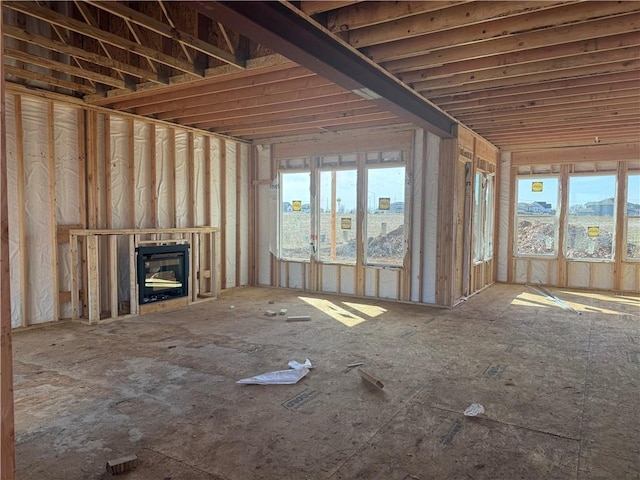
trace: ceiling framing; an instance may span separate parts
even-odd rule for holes
[[[246,6],[241,2],[114,2],[76,0],[72,2],[38,2],[4,1],[4,60],[7,85],[18,84],[84,99],[87,104],[111,108],[262,143],[298,136],[358,129],[398,128],[409,123],[426,127],[443,137],[453,133],[458,121],[501,148],[507,149],[640,141],[640,2],[586,1],[471,2],[457,1],[375,2],[331,1],[268,2]]]

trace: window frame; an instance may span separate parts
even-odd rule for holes
[[[480,169],[476,169],[474,181],[474,196],[473,200],[474,212],[474,228],[472,242],[472,259],[474,265],[479,265],[487,262],[493,259],[495,254],[494,241],[493,237],[495,224],[495,194],[496,174],[491,172],[485,171]],[[476,258],[476,244],[478,239],[481,239],[481,254],[480,258]],[[478,235],[475,222],[478,215],[481,215],[478,224],[482,230],[481,235]],[[477,180],[479,174],[481,179],[480,190],[483,194],[481,197],[477,190]],[[478,195],[477,209],[475,195]],[[488,188],[489,184],[493,188]]]
[[[627,206],[629,202],[629,181],[631,176],[636,176],[640,178],[640,171],[636,170],[627,171],[625,181],[625,198],[623,203],[624,209],[623,234],[623,253],[622,258],[623,262],[636,263],[640,262],[640,255],[636,258],[628,256],[628,252],[629,236],[628,238],[629,222],[629,218],[637,218],[640,224],[640,211],[638,215],[629,215]]]
[[[365,215],[363,222],[363,259],[362,257],[363,266],[368,267],[394,269],[400,269],[404,267],[404,260],[408,251],[407,218],[410,202],[408,201],[409,189],[407,183],[407,165],[404,152],[400,150],[400,160],[392,162],[367,163],[364,167],[364,177],[363,181],[365,198],[363,199]],[[368,248],[368,238],[367,234],[368,230],[369,213],[368,209],[369,191],[369,170],[376,170],[389,169],[392,168],[403,168],[404,170],[403,220],[403,239],[404,251],[400,263],[396,264],[369,261]]]
[[[618,232],[617,217],[617,212],[619,200],[618,197],[618,182],[620,181],[618,174],[613,171],[601,172],[581,172],[568,174],[566,184],[567,191],[566,198],[567,206],[564,219],[563,232],[564,238],[562,248],[563,259],[568,262],[610,263],[615,263],[616,259],[616,233]],[[598,177],[603,177],[605,176],[614,178],[614,185],[613,192],[614,196],[613,207],[613,212],[611,216],[613,223],[613,230],[611,234],[612,238],[611,245],[611,258],[595,258],[581,257],[577,258],[567,256],[569,231],[570,206],[571,182],[571,178]],[[626,250],[626,242],[625,244],[625,252]]]
[[[562,175],[559,173],[549,173],[533,174],[519,174],[515,175],[514,194],[513,199],[514,203],[513,242],[513,257],[523,259],[559,259],[560,252],[564,252],[561,245],[559,245],[560,237],[561,220],[560,215],[562,208]],[[557,197],[556,213],[552,216],[554,220],[554,253],[544,254],[518,253],[518,217],[519,181],[529,179],[532,181],[540,179],[542,180],[547,179],[557,179]],[[533,214],[529,217],[536,217]]]
[[[319,166],[316,170],[318,190],[316,196],[316,203],[312,202],[311,208],[316,210],[316,230],[318,239],[315,243],[316,247],[315,258],[316,262],[326,265],[332,265],[357,266],[357,230],[359,213],[358,208],[357,188],[359,176],[359,170],[357,162],[354,164],[350,164],[334,166],[330,165],[323,166]],[[353,262],[349,262],[322,258],[320,246],[322,205],[321,204],[322,195],[321,178],[321,174],[328,172],[335,172],[344,171],[355,171],[356,177],[356,202],[354,216],[355,214],[355,220],[351,228],[356,232],[356,255]],[[341,154],[340,156],[353,155],[351,154]],[[339,156],[337,155],[333,155],[329,157]],[[335,213],[339,216],[339,211]]]
[[[277,203],[276,208],[277,214],[276,218],[277,224],[277,258],[281,261],[287,262],[310,263],[312,254],[310,247],[311,238],[313,235],[313,228],[311,212],[309,212],[309,231],[308,235],[309,239],[308,246],[308,254],[306,258],[287,257],[283,256],[282,247],[282,234],[284,226],[283,217],[283,206],[284,202],[283,195],[283,175],[292,174],[309,174],[309,188],[314,180],[310,169],[304,168],[279,168],[277,174],[278,183],[277,184]],[[313,208],[311,198],[310,199],[310,208]]]

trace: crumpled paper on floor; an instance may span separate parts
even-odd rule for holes
[[[473,403],[464,411],[464,415],[473,417],[483,413],[485,412],[483,405],[479,404]]]
[[[313,368],[310,360],[306,359],[305,363],[302,364],[292,359],[288,364],[291,368],[288,370],[284,370],[269,372],[247,378],[241,379],[236,382],[238,384],[276,385],[283,385],[294,384],[308,374],[311,368]]]

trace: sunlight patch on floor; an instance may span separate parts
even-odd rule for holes
[[[379,306],[374,305],[370,305],[359,303],[345,302],[341,302],[348,307],[358,311],[367,316],[373,318],[377,317],[387,312],[387,310]]]
[[[516,297],[511,303],[512,305],[529,306],[540,308],[557,307],[555,308],[563,309],[560,305],[554,301],[542,295],[524,292]],[[565,298],[557,297],[563,302],[570,307],[580,312],[596,312],[613,315],[630,315],[626,312],[622,312],[600,307],[569,301]],[[562,292],[573,295],[577,292]],[[593,294],[587,294],[584,296],[590,296]]]
[[[348,327],[352,327],[364,322],[366,322],[364,318],[357,316],[328,300],[306,297],[297,297],[300,299],[341,323]]]
[[[640,298],[629,297],[586,292],[566,291],[561,292],[570,295],[588,298],[610,302],[617,303],[621,303],[627,305],[636,306],[640,306]]]

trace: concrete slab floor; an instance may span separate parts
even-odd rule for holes
[[[112,478],[105,470],[107,460],[134,453],[141,459],[138,469],[118,477],[127,480],[283,480],[570,479],[640,479],[640,299],[632,296],[596,295],[554,289],[558,296],[583,312],[581,316],[563,309],[522,286],[494,285],[452,310],[266,288],[240,288],[224,292],[219,299],[184,309],[122,320],[97,326],[68,323],[14,334],[17,462],[19,480]],[[286,368],[289,360],[303,361],[309,357],[315,368],[296,385],[276,386],[237,385],[237,379]],[[362,368],[382,379],[384,390],[370,388],[349,365],[362,362]],[[288,323],[285,316],[266,317],[264,311],[286,308],[289,315],[311,315],[311,321]],[[482,403],[486,413],[473,419],[462,414],[470,403]]]

